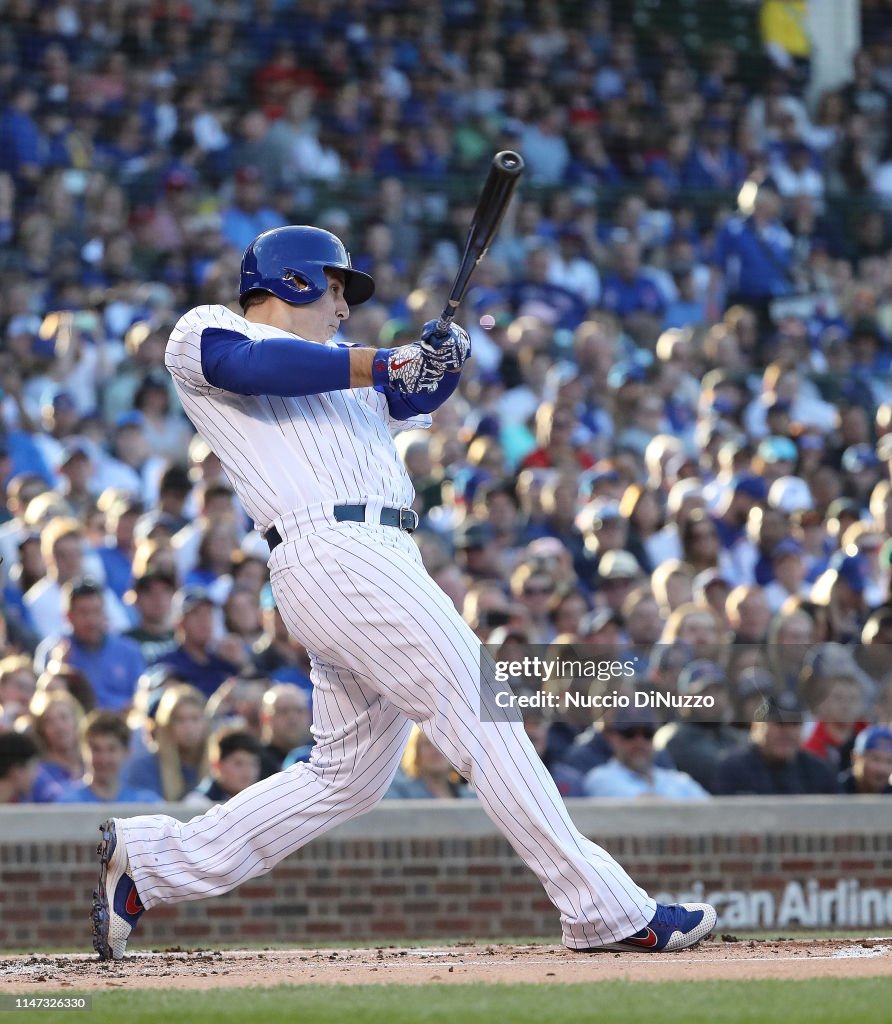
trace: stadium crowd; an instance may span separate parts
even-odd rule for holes
[[[258,232],[283,223],[315,223],[337,232],[378,284],[374,300],[352,312],[345,339],[387,346],[412,338],[440,306],[458,259],[481,171],[496,148],[518,148],[528,164],[527,180],[462,309],[475,349],[458,394],[436,414],[433,428],[396,438],[417,491],[418,540],[427,569],[498,658],[578,653],[639,666],[626,687],[713,698],[709,715],[676,709],[526,711],[526,729],[564,795],[708,799],[711,794],[892,792],[892,261],[892,10],[881,0],[865,4],[865,47],[854,56],[850,82],[807,103],[808,46],[774,0],[761,4],[764,58],[720,43],[693,54],[671,34],[625,21],[620,4],[450,0],[415,7],[390,0],[109,2],[9,0],[0,29],[0,431],[2,654],[0,662],[0,803],[183,800],[206,807],[311,754],[309,656],[287,636],[268,585],[266,542],[238,505],[216,457],[181,413],[164,366],[165,341],[179,314],[197,303],[233,303],[241,252]],[[390,796],[455,798],[474,795],[421,733],[414,735]],[[605,692],[606,684],[571,677],[561,691]]]

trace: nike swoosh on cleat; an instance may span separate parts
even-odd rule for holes
[[[125,905],[125,912],[130,915],[135,915],[141,913],[144,909],[135,886],[131,886]]]
[[[648,934],[641,936],[632,936],[622,941],[627,945],[632,945],[648,949],[655,948],[659,943],[658,937],[654,931],[649,927],[645,929]]]

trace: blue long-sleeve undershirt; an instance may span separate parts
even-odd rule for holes
[[[284,337],[253,341],[235,331],[217,328],[206,328],[201,334],[201,363],[203,376],[213,386],[239,395],[272,395],[284,397],[297,397],[350,388],[350,358],[348,348],[330,347],[299,339]]]
[[[253,341],[233,330],[206,327],[201,336],[201,357],[202,373],[209,384],[239,395],[272,395],[284,397],[299,397],[350,388],[350,359],[348,346],[329,347],[291,337],[269,338]],[[460,373],[446,373],[434,392],[408,396],[384,387],[375,388],[386,396],[391,415],[396,419],[402,420],[432,412],[450,397],[458,385]]]

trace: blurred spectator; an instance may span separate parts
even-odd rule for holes
[[[642,264],[640,245],[634,239],[617,243],[614,250],[614,271],[604,277],[602,284],[601,307],[618,317],[627,331],[635,338],[656,340],[665,310],[665,300],[652,276]]]
[[[892,794],[892,728],[876,725],[867,727],[857,734],[852,750],[851,768],[841,774],[840,784],[841,792],[855,794]]]
[[[260,740],[262,730],[261,713],[264,694],[269,687],[269,680],[259,677],[253,678],[231,677],[222,684],[208,700],[206,711],[212,727],[235,726]]]
[[[0,568],[5,574],[17,563],[16,555],[22,542],[31,535],[24,522],[24,513],[32,499],[47,491],[48,485],[40,475],[32,473],[19,473],[6,482],[6,508],[8,516],[0,527]]]
[[[177,592],[173,601],[172,614],[178,646],[157,659],[157,664],[162,665],[195,687],[206,696],[210,696],[227,677],[237,674],[244,656],[241,642],[214,641],[214,618],[216,606],[205,589],[198,587],[187,587]]]
[[[19,716],[27,713],[29,705],[35,693],[36,677],[29,657],[21,655],[8,655],[0,661],[0,706],[3,710],[2,720],[10,729]]]
[[[693,148],[682,170],[682,182],[687,188],[705,191],[725,191],[740,187],[743,183],[746,172],[746,162],[731,144],[731,125],[727,119],[712,114],[705,119],[698,142]]]
[[[277,682],[293,683],[310,693],[312,686],[309,676],[308,657],[303,647],[291,637],[277,608],[272,588],[269,584],[265,584],[260,595],[262,634],[253,644],[251,658],[254,671]]]
[[[82,526],[74,519],[60,518],[53,520],[41,535],[41,548],[46,566],[46,575],[32,586],[24,595],[23,600],[28,617],[37,633],[44,638],[59,635],[65,631],[66,610],[62,586],[84,575],[85,536]],[[118,633],[130,626],[126,612],[113,592],[109,588],[100,587],[99,592],[110,632]]]
[[[122,784],[122,772],[129,753],[130,731],[124,719],[112,712],[95,710],[82,721],[80,728],[81,747],[85,770],[82,779],[64,787],[58,797],[58,803],[156,803],[162,800],[158,792]]]
[[[14,732],[0,732],[0,805],[28,802],[31,793],[38,763],[38,748],[29,736]]]
[[[195,789],[184,798],[184,802],[195,807],[207,807],[224,802],[256,783],[260,779],[262,748],[255,736],[232,728],[225,728],[210,735],[208,747],[208,758],[210,773]]]
[[[771,619],[771,611],[762,589],[755,586],[740,586],[731,591],[726,602],[726,614],[728,623],[734,634],[733,639],[734,643],[761,643],[765,638]]]
[[[224,241],[240,253],[244,251],[253,239],[262,232],[282,225],[286,223],[279,213],[263,201],[263,180],[261,172],[254,166],[245,166],[236,171],[234,192],[231,205],[222,211],[222,233]]]
[[[605,727],[605,734],[614,756],[605,764],[594,768],[584,777],[583,788],[587,796],[630,799],[650,797],[673,800],[706,800],[709,795],[701,785],[685,773],[656,766],[654,760],[654,740],[657,724],[651,712],[632,715],[624,713]]]
[[[152,725],[149,751],[132,759],[125,768],[124,777],[125,785],[158,793],[167,801],[177,801],[193,790],[207,774],[208,724],[204,713],[205,699],[200,691],[188,684],[172,684],[163,691]]]
[[[190,571],[185,574],[184,583],[186,587],[203,587],[209,591],[214,590],[219,593],[215,586],[227,574],[231,564],[233,554],[237,547],[237,534],[234,524],[221,521],[210,523],[202,530],[198,546],[196,563]]]
[[[763,183],[756,191],[751,212],[731,217],[719,232],[712,258],[711,313],[716,313],[719,291],[724,288],[724,309],[738,304],[749,305],[758,312],[763,323],[767,323],[770,315],[769,306],[772,299],[787,295],[793,290],[793,261],[792,238],[780,220],[780,199],[774,188]]]
[[[42,154],[44,139],[34,115],[37,110],[39,98],[31,83],[20,81],[11,95],[0,121],[0,171],[9,172],[15,183],[26,195],[35,191],[38,183],[44,159]]]
[[[526,733],[555,783],[563,798],[583,796],[583,774],[575,769],[554,760],[548,753],[548,723],[547,718],[541,709],[532,706],[523,708],[522,713],[524,726]]]
[[[167,573],[157,570],[148,570],[134,580],[132,588],[126,596],[136,614],[136,624],[121,635],[136,642],[146,663],[151,665],[173,650],[177,644],[171,621],[173,597],[176,590],[176,580]]]
[[[460,779],[448,761],[416,725],[413,729],[405,749],[397,774],[385,795],[385,799],[442,799],[473,798],[474,794],[464,781]]]
[[[45,654],[47,660],[59,660],[82,672],[89,682],[99,709],[117,711],[129,708],[139,678],[146,666],[138,644],[134,640],[108,632],[103,589],[92,580],[75,579],[66,582],[62,588],[62,600],[71,633],[61,637],[51,637],[39,648],[36,660]]]
[[[32,699],[30,708],[33,736],[40,746],[41,756],[34,779],[30,800],[41,803],[57,802],[65,786],[80,778],[83,772],[83,763],[79,740],[79,729],[84,716],[83,710],[74,698],[66,692],[40,692]]]
[[[168,524],[172,536],[189,523],[189,517],[184,514],[185,505],[192,491],[192,484],[187,470],[179,465],[173,465],[166,470],[159,480],[158,517]]]
[[[834,772],[814,755],[800,749],[800,736],[804,709],[795,694],[783,693],[768,697],[762,704],[750,728],[750,742],[743,750],[726,754],[718,765],[716,788],[717,795],[784,795],[834,793],[838,791]]]
[[[727,676],[718,666],[706,661],[694,661],[683,670],[678,679],[678,693],[699,698],[712,699],[713,707],[693,706],[679,710],[679,721],[669,723],[660,728],[655,737],[655,749],[667,749],[677,769],[689,775],[708,792],[716,793],[718,765],[721,758],[725,753],[741,748],[745,742],[745,734],[728,724],[735,718]]]
[[[144,510],[141,502],[129,497],[122,497],[113,502],[106,513],[106,525],[107,533],[104,544],[96,550],[102,564],[105,582],[118,599],[122,602],[132,583],[132,563],[135,550],[134,531],[137,520]]]
[[[807,0],[762,0],[759,20],[762,39],[766,51],[772,62],[780,71],[791,74],[799,82],[807,81],[810,67],[811,41],[807,25]]]
[[[805,750],[820,758],[838,773],[848,767],[850,751],[855,735],[864,727],[865,691],[856,675],[857,667],[846,647],[833,652],[834,644],[817,645],[809,651],[806,663],[799,677],[799,696],[815,720],[809,726],[802,745]]]
[[[222,606],[223,621],[224,627],[228,634],[241,640],[247,657],[251,655],[253,644],[259,640],[262,635],[261,618],[259,603],[259,592],[250,587],[234,584]]]
[[[44,670],[37,679],[37,693],[67,692],[76,700],[85,713],[95,709],[96,701],[92,687],[84,673],[72,666],[51,658]]]
[[[594,463],[593,458],[577,444],[573,443],[572,434],[576,421],[573,411],[568,408],[545,403],[539,406],[536,415],[536,438],[538,447],[525,457],[522,464],[524,468],[561,468],[571,470],[590,469]]]
[[[296,756],[291,760],[307,760],[313,740],[310,730],[311,721],[310,702],[306,691],[291,683],[278,683],[268,689],[264,695],[260,713],[261,739],[263,744],[262,769],[264,778],[281,770],[286,757],[302,747],[302,756]]]

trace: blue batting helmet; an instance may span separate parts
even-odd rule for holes
[[[345,274],[344,297],[351,306],[367,301],[374,293],[374,281],[369,275],[352,268],[350,258],[342,242],[333,233],[311,226],[287,226],[269,230],[258,236],[246,249],[241,262],[239,300],[242,305],[251,292],[266,292],[294,305],[309,304],[320,298],[329,287],[325,269],[340,270]]]

